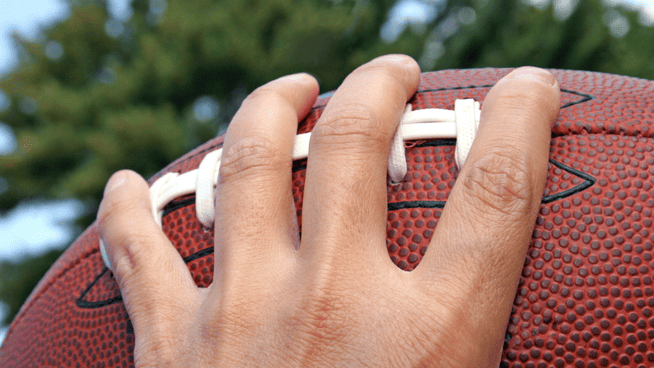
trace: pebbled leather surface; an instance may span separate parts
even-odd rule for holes
[[[553,70],[562,88],[562,108],[552,133],[548,181],[507,329],[501,367],[654,367],[654,310],[652,209],[654,205],[654,143],[654,83],[646,80],[598,73]],[[99,252],[97,231],[94,223],[56,262],[34,290],[13,322],[0,351],[0,367],[80,366],[87,367],[133,367],[134,334],[116,283],[103,263]],[[405,142],[409,172],[401,184],[388,187],[387,244],[389,256],[399,268],[410,271],[417,267],[426,250],[458,172],[454,160],[455,139]],[[202,230],[195,216],[194,195],[175,199],[166,209],[163,222],[164,230],[186,262],[198,286],[205,287],[211,283],[213,272],[213,234]],[[436,108],[453,109],[455,99],[472,98],[482,103],[490,87],[512,69],[475,69],[423,73],[420,87],[411,101],[413,109]],[[224,137],[217,137],[186,154],[149,179],[150,184],[166,172],[184,172],[195,169],[207,153],[221,147]],[[306,159],[294,162],[292,178],[294,196],[300,227]],[[323,94],[297,133],[311,132],[331,94]]]

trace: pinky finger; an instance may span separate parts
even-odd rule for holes
[[[98,212],[98,230],[108,263],[120,288],[122,297],[135,330],[137,350],[140,342],[139,336],[147,336],[147,340],[154,341],[170,338],[179,322],[179,311],[190,310],[189,306],[198,300],[199,292],[182,258],[152,217],[150,194],[148,186],[144,179],[133,171],[124,170],[116,173],[111,177],[105,189],[105,193]]]

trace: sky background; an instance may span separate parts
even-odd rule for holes
[[[39,254],[49,249],[50,245],[73,240],[66,224],[80,213],[82,206],[73,201],[48,204],[23,204],[6,216],[0,216],[0,259],[17,259],[28,254]],[[9,73],[16,65],[18,59],[11,36],[13,32],[17,32],[30,39],[35,40],[39,38],[39,30],[58,20],[65,19],[69,11],[67,2],[62,0],[2,0],[2,11],[0,11],[0,77]],[[390,21],[382,31],[383,38],[391,39],[409,23],[417,23],[426,21],[429,15],[418,1],[408,0],[404,5],[393,10]],[[636,8],[642,8],[650,21],[654,23],[654,0],[604,0],[611,4],[624,3]],[[16,144],[10,129],[0,121],[0,155],[7,154],[14,150]],[[130,0],[108,0],[113,17],[123,20],[129,19],[131,13],[129,6]],[[537,7],[546,6],[551,0],[523,0]],[[553,0],[558,7],[565,8],[574,0]],[[0,90],[0,109],[8,103]],[[0,196],[7,183],[0,177]],[[0,329],[0,344],[7,330]],[[4,312],[0,304],[0,316]]]

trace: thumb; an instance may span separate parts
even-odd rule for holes
[[[148,336],[148,340],[157,341],[157,335],[172,333],[174,327],[165,325],[176,320],[176,313],[188,309],[188,303],[194,299],[198,290],[182,258],[157,224],[152,216],[149,186],[142,177],[133,171],[123,170],[112,175],[105,188],[104,197],[99,208],[97,220],[98,232],[112,271],[121,291],[122,297],[135,330],[137,351],[143,341],[139,341],[139,336]]]

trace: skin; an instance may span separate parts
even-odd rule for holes
[[[418,86],[421,71],[414,60],[404,55],[389,55],[372,60],[350,74],[331,99],[311,136],[303,205],[303,236],[300,244],[291,188],[292,150],[298,122],[307,115],[319,92],[317,81],[305,73],[277,79],[255,90],[243,103],[227,130],[217,189],[215,228],[215,272],[213,284],[204,290],[196,287],[181,257],[152,218],[148,184],[136,173],[125,170],[115,173],[108,182],[98,215],[98,227],[136,334],[136,367],[497,367],[510,312],[546,180],[551,126],[559,113],[560,86],[550,73],[533,67],[519,68],[496,84],[485,98],[478,134],[445,207],[426,254],[418,268],[409,274],[395,267],[385,250],[387,165],[391,141],[406,104]]]

